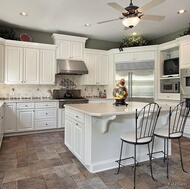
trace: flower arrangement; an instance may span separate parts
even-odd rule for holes
[[[124,38],[122,42],[120,42],[119,50],[122,51],[123,51],[123,48],[126,47],[140,46],[144,46],[149,44],[149,40],[145,38],[140,35],[136,34],[137,35],[132,35],[129,37]]]
[[[115,99],[126,99],[128,94],[127,95],[127,90],[125,86],[124,87],[125,83],[125,80],[123,79],[121,79],[114,89],[113,91],[113,95]]]

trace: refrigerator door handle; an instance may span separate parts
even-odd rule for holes
[[[132,72],[129,72],[128,75],[128,101],[131,101],[132,99]]]

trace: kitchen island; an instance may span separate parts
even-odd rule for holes
[[[75,104],[65,105],[65,144],[69,149],[79,160],[88,170],[89,172],[93,173],[102,171],[115,168],[119,165],[114,161],[118,160],[119,156],[121,142],[120,135],[125,132],[129,132],[134,130],[135,126],[135,110],[138,109],[139,110],[144,107],[146,103],[133,102],[129,102],[128,106],[116,106],[111,103],[101,104],[103,103],[95,104]],[[147,151],[147,145],[137,146],[137,157],[138,161],[144,161],[148,160]],[[166,115],[168,114],[169,106],[162,108],[160,116],[158,120],[158,128],[165,124],[166,120]],[[128,157],[133,156],[133,146],[128,144],[126,148],[124,148],[123,153],[124,157]],[[163,149],[163,140],[156,139],[154,147],[155,151]],[[128,164],[132,164],[133,160],[131,159],[124,163]],[[158,156],[162,156],[162,154],[155,154]]]

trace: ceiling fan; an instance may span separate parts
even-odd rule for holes
[[[116,19],[109,20],[105,21],[98,22],[97,24],[100,24],[109,22],[118,20],[122,20],[122,24],[127,28],[124,29],[132,28],[137,25],[140,21],[141,20],[145,20],[160,21],[164,19],[165,17],[166,16],[154,15],[144,15],[143,12],[144,12],[166,1],[167,0],[153,0],[143,6],[139,8],[138,6],[133,5],[133,4],[132,0],[130,0],[130,5],[125,8],[122,7],[118,4],[114,2],[111,2],[107,4],[116,10],[122,13],[123,16]]]

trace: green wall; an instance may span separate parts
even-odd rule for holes
[[[52,35],[52,33],[48,33],[44,32],[29,30],[25,29],[13,28],[13,29],[15,32],[17,37],[21,36],[20,35],[20,34],[25,33],[29,35],[32,39],[32,42],[43,43],[49,44],[53,44],[53,41],[51,37]],[[85,47],[87,48],[96,49],[105,50],[109,50],[114,48],[118,48],[119,46],[119,42],[113,42],[100,40],[92,39],[88,39],[86,42]]]
[[[153,40],[151,40],[151,44],[160,44],[170,41],[174,40],[182,35],[183,33],[186,29],[187,28],[180,30],[169,34],[155,39]]]

